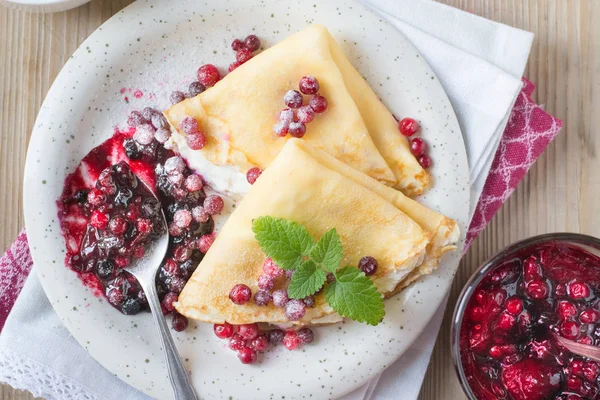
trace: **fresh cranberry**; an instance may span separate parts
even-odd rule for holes
[[[214,65],[210,64],[205,64],[198,69],[197,74],[198,81],[206,87],[214,86],[220,79],[220,74],[218,70]]]
[[[289,331],[284,334],[283,343],[285,347],[289,350],[293,350],[297,348],[300,344],[300,340],[297,335],[298,334],[294,331]]]
[[[266,258],[264,262],[263,263],[263,272],[267,275],[274,277],[279,277],[283,275],[284,271],[280,268],[277,265],[271,258]]]
[[[292,109],[296,109],[302,106],[303,100],[302,94],[299,92],[295,90],[289,90],[284,96],[284,102],[286,106]]]
[[[239,305],[243,305],[249,301],[252,295],[252,293],[250,289],[247,285],[243,284],[236,284],[230,292],[229,297],[232,302]]]
[[[213,328],[214,332],[216,336],[222,339],[231,338],[234,333],[234,326],[226,322],[222,323],[224,324],[215,324]]]
[[[203,253],[206,254],[212,245],[214,241],[214,235],[210,234],[211,235],[205,235],[201,236],[198,240],[198,250]]]
[[[139,111],[132,111],[129,115],[127,121],[128,126],[132,127],[136,127],[140,125],[144,124],[148,122],[144,117]]]
[[[299,88],[302,93],[308,95],[313,95],[318,93],[320,86],[318,81],[315,77],[311,76],[306,76],[302,77],[299,83]]]
[[[569,283],[567,287],[567,292],[569,297],[576,300],[588,298],[590,294],[590,289],[588,285],[583,282],[579,281],[574,281]]]
[[[500,347],[501,346],[491,346],[488,353],[490,357],[498,359],[502,356],[502,351]]]
[[[169,234],[171,236],[177,237],[182,235],[183,233],[183,229],[173,223],[171,224],[170,224],[168,228]]]
[[[197,206],[192,209],[191,213],[194,220],[195,221],[199,223],[203,223],[207,222],[210,218],[210,215],[206,212],[202,206]]]
[[[256,351],[259,352],[264,352],[269,346],[269,341],[265,335],[261,334],[262,335],[259,335],[251,341],[250,347]]]
[[[507,312],[502,312],[496,322],[495,327],[504,331],[508,331],[514,327],[516,320],[515,316]]]
[[[516,315],[520,314],[523,309],[523,304],[522,300],[517,297],[512,297],[508,299],[507,299],[505,307],[508,312],[514,315]]]
[[[409,137],[414,135],[419,129],[419,123],[415,120],[411,118],[403,118],[398,124],[399,129],[402,135]]]
[[[273,345],[277,345],[282,343],[284,338],[284,333],[282,330],[278,329],[273,329],[267,333],[267,338],[268,336],[269,342]]]
[[[314,334],[313,332],[310,328],[304,327],[297,331],[297,336],[301,343],[305,344],[309,344],[313,342],[314,340]]]
[[[282,110],[279,114],[279,121],[280,121],[286,124],[286,126],[290,124],[293,121],[294,117],[294,110],[290,109],[291,108],[287,108]]]
[[[265,306],[270,302],[272,298],[271,294],[267,291],[262,290],[258,290],[254,296],[254,300],[255,304],[261,306]]]
[[[202,189],[203,185],[202,179],[199,175],[193,174],[188,176],[185,180],[184,184],[186,189],[190,192],[194,192],[199,190]]]
[[[237,61],[231,62],[228,68],[228,72],[231,72],[238,68],[238,67],[242,65],[243,64]]]
[[[178,262],[182,263],[186,261],[191,257],[192,251],[186,246],[182,244],[175,246],[173,253],[173,259]]]
[[[311,295],[308,296],[302,299],[303,302],[306,306],[307,307],[311,308],[314,307],[315,303],[315,297]]]
[[[273,292],[272,296],[273,300],[273,304],[277,307],[281,308],[285,307],[288,302],[289,302],[289,298],[286,290],[277,290]]]
[[[96,188],[92,188],[88,193],[87,196],[87,200],[91,205],[95,206],[99,206],[105,203],[107,199],[105,194],[100,190]]]
[[[172,320],[172,326],[175,331],[180,332],[181,332],[187,329],[188,325],[188,319],[184,316],[178,313],[175,313]]]
[[[306,131],[306,127],[304,123],[300,122],[293,122],[289,124],[288,133],[292,136],[297,138],[301,138],[305,135]]]
[[[186,97],[184,93],[180,91],[175,91],[173,92],[172,92],[169,98],[170,102],[174,105],[175,104],[177,104],[185,100]]]
[[[188,135],[194,134],[199,132],[200,130],[199,124],[195,118],[188,116],[182,119],[179,124],[179,129]]]
[[[599,319],[600,321],[600,313],[597,311],[593,309],[589,308],[581,312],[579,316],[580,321],[583,323],[594,323],[598,322]]]
[[[107,228],[109,221],[109,220],[108,216],[100,211],[96,210],[92,213],[92,214],[90,218],[90,225],[91,225],[96,228],[102,230]]]
[[[240,349],[246,345],[246,340],[237,333],[234,333],[231,337],[229,344],[229,348],[236,351],[240,350]]]
[[[238,334],[242,337],[247,340],[251,340],[257,337],[259,333],[260,332],[257,323],[252,323],[254,324],[247,324],[239,325],[238,328]]]
[[[246,47],[243,41],[237,38],[232,41],[231,46],[232,50],[236,52]]]
[[[193,81],[188,87],[189,97],[194,97],[202,93],[206,90],[206,87],[201,83],[197,81]]]
[[[262,171],[260,168],[256,167],[249,169],[246,175],[246,180],[247,178],[248,183],[252,184],[256,183],[255,182],[262,173]]]
[[[114,306],[118,306],[122,303],[124,299],[124,295],[122,291],[116,288],[112,289],[107,292],[107,300]]]
[[[238,350],[238,357],[243,364],[251,364],[257,361],[257,354],[255,350],[245,346]]]
[[[290,299],[285,306],[285,315],[288,320],[293,321],[297,321],[301,319],[305,316],[306,310],[306,305],[300,300],[294,299]]]
[[[260,40],[256,35],[250,34],[252,35],[249,35],[245,38],[244,43],[245,47],[249,49],[251,51],[256,51],[260,48],[260,44],[261,44]]]
[[[258,281],[258,287],[263,290],[268,291],[273,289],[274,285],[274,278],[268,275],[264,274],[259,276]]]
[[[527,284],[526,288],[528,295],[534,299],[546,299],[549,293],[549,288],[547,283],[541,280],[533,280]]]
[[[577,323],[573,321],[564,321],[560,326],[559,328],[560,334],[564,337],[568,339],[575,340],[579,335],[579,327]]]
[[[313,121],[315,116],[315,114],[312,108],[308,105],[305,105],[300,107],[297,111],[297,115],[298,121],[302,123],[307,124]]]
[[[319,114],[325,112],[328,106],[328,102],[327,102],[326,98],[318,94],[316,94],[310,99],[309,104],[315,113]]]
[[[426,150],[426,143],[420,138],[415,138],[410,141],[410,150],[412,154],[416,156],[420,156],[424,154]]]
[[[164,307],[168,312],[172,312],[174,309],[174,305],[172,304],[178,301],[178,294],[173,292],[168,292],[164,297],[162,301],[162,304]]]
[[[572,303],[565,301],[559,301],[557,307],[557,313],[560,319],[566,320],[571,318],[577,315],[577,309]]]
[[[120,217],[116,217],[116,218],[111,219],[109,223],[109,228],[114,234],[119,236],[125,233],[128,227],[128,223],[127,222],[124,218]]]
[[[199,132],[192,134],[188,134],[186,138],[186,142],[189,148],[193,150],[199,150],[203,148],[206,144],[207,139],[205,135],[201,132]]]
[[[141,218],[136,221],[136,228],[139,232],[143,234],[147,234],[151,233],[153,229],[153,225],[151,221],[148,219]]]
[[[187,228],[190,224],[192,221],[192,216],[190,211],[185,209],[181,209],[176,212],[175,213],[173,217],[173,222],[178,226],[181,228]]]
[[[431,167],[433,163],[431,159],[428,155],[424,154],[424,155],[419,156],[417,160],[420,165],[423,169],[427,169]]]
[[[154,139],[154,137],[156,130],[152,125],[148,124],[144,124],[137,126],[136,130],[132,138],[138,143],[142,145],[148,145],[152,143]]]
[[[524,260],[523,265],[523,273],[525,281],[528,282],[538,279],[536,280],[542,279],[541,267],[539,265],[536,258],[533,255]]]
[[[366,276],[371,276],[375,274],[377,270],[378,266],[378,263],[376,259],[370,256],[365,256],[360,259],[360,260],[358,264],[358,268],[363,272],[364,272]]]
[[[218,215],[223,211],[224,205],[223,199],[217,195],[209,195],[204,201],[203,206],[205,211],[210,215]]]
[[[252,58],[253,56],[252,52],[248,49],[244,48],[236,52],[236,61],[242,64],[246,62]]]
[[[154,135],[154,139],[158,142],[162,144],[163,144],[168,141],[171,136],[171,131],[168,129],[163,128],[159,128],[155,133]]]
[[[289,130],[289,123],[285,123],[280,121],[281,122],[276,123],[273,128],[273,132],[278,136],[280,137],[284,137],[288,134]]]
[[[185,163],[182,158],[177,156],[174,156],[167,159],[164,164],[164,169],[166,173],[170,175],[177,172],[178,173],[182,173],[184,172],[186,167]]]

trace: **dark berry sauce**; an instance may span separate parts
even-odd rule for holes
[[[469,385],[478,399],[507,399],[524,400],[553,399],[558,400],[591,399],[600,398],[600,364],[572,353],[558,343],[552,335],[558,335],[587,344],[600,346],[600,258],[575,245],[553,242],[523,250],[521,254],[497,267],[489,273],[477,287],[466,308],[460,332],[461,363]]]
[[[62,232],[67,244],[66,263],[96,295],[104,296],[112,306],[125,314],[135,314],[149,307],[139,284],[131,274],[123,270],[133,258],[143,256],[145,245],[165,231],[160,213],[162,207],[169,225],[170,241],[168,253],[157,275],[156,283],[164,314],[174,313],[173,327],[181,331],[188,325],[184,317],[175,313],[172,305],[203,256],[197,244],[207,237],[213,238],[214,223],[211,216],[202,209],[206,196],[203,190],[201,178],[193,173],[182,160],[155,140],[143,145],[133,139],[137,128],[132,127],[127,130],[116,130],[114,135],[83,158],[76,171],[66,178],[62,195],[58,203]],[[138,180],[142,180],[157,194],[158,202]]]

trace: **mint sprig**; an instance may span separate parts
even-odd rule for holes
[[[339,270],[339,265],[343,257],[343,247],[340,236],[334,228],[325,233],[316,244],[306,228],[295,222],[280,218],[265,216],[253,220],[253,231],[265,255],[271,258],[283,269],[294,270],[288,289],[289,298],[301,299],[316,293],[325,286],[325,299],[334,310],[342,316],[373,325],[377,325],[385,315],[382,295],[377,290],[372,280],[356,267],[349,266]],[[333,273],[335,281],[327,284],[327,273]]]

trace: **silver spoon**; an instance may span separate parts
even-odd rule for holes
[[[155,280],[156,274],[167,252],[169,240],[169,235],[165,215],[161,208],[161,214],[164,225],[164,233],[146,246],[144,256],[139,259],[132,260],[129,266],[124,269],[134,275],[140,284],[145,294],[153,317],[159,332],[169,376],[175,400],[195,400],[197,396],[192,386],[187,372],[179,355],[163,314],[156,289]],[[158,200],[155,194],[142,180],[138,178],[139,182]]]
[[[563,337],[553,333],[554,338],[563,346],[573,353],[581,356],[586,357],[595,361],[600,362],[600,348],[595,346],[579,343],[569,339]]]

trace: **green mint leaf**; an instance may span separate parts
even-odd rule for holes
[[[324,234],[317,243],[311,250],[309,254],[310,258],[317,263],[323,265],[321,266],[330,272],[335,272],[339,267],[339,265],[343,257],[343,249],[341,239],[337,233],[335,227]]]
[[[292,277],[288,289],[288,297],[296,299],[301,299],[313,294],[323,287],[326,280],[326,272],[320,268],[311,260],[306,260],[301,266],[297,268]]]
[[[352,267],[345,267],[335,273],[336,281],[327,285],[325,291],[325,297],[330,306],[340,315],[361,322],[365,322],[371,325],[377,325],[385,315],[383,298],[371,280],[363,272],[356,268]]]
[[[305,228],[297,223],[280,218],[276,218],[269,216],[261,216],[253,221],[252,229],[259,244],[264,253],[275,261],[280,268],[287,270],[296,269],[303,263],[303,256],[307,256],[314,244],[312,237]]]

